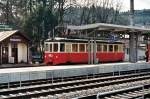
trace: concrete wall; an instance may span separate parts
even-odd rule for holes
[[[40,79],[52,78],[59,77],[65,77],[74,76],[85,75],[92,74],[105,73],[110,72],[123,71],[134,70],[141,69],[145,69],[150,68],[150,64],[148,63],[130,63],[128,64],[112,64],[114,65],[108,64],[104,64],[94,65],[93,67],[77,68],[62,69],[48,70],[35,71],[29,72],[25,72],[9,73],[0,73],[0,83],[5,83],[17,81],[33,80]]]

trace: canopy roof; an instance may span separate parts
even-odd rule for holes
[[[94,23],[96,24],[92,24],[77,26],[71,25],[67,26],[67,29],[74,30],[86,30],[90,29],[105,30],[111,30],[120,31],[124,31],[139,32],[150,32],[150,28],[139,27],[133,26],[118,25],[113,24],[101,23]]]

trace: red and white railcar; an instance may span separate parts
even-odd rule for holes
[[[56,38],[54,39],[49,39],[45,41],[44,45],[45,45],[44,62],[47,64],[57,65],[58,64],[64,64],[69,62],[70,63],[88,63],[88,40],[82,39],[70,39],[60,38]],[[96,57],[99,62],[112,62],[123,61],[124,59],[124,49],[123,51],[124,44],[120,42],[109,42],[97,40],[96,43]]]

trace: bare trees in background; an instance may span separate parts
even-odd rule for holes
[[[119,11],[121,10],[122,1],[120,0],[77,0],[76,3],[77,1],[76,11],[74,13],[74,17],[75,15],[77,19],[78,17],[77,23],[73,23],[76,24],[85,24],[98,22],[109,23],[115,23],[116,20],[117,22],[117,16],[119,15]],[[73,18],[72,20],[74,20]],[[81,21],[78,21],[79,20]]]
[[[33,13],[37,10],[38,6],[48,7],[50,12],[55,13],[58,19],[58,22],[61,26],[65,21],[65,23],[70,24],[85,24],[97,22],[103,22],[114,23],[117,19],[117,17],[121,8],[122,1],[120,0],[1,0],[0,3],[0,21],[1,23],[12,24],[16,25],[17,27],[21,26],[22,20],[24,20],[24,17],[28,16],[32,13]]]
[[[30,32],[29,36],[36,37],[37,40],[41,39],[41,37],[45,38],[48,37],[48,33],[53,32],[52,31],[56,25],[71,24],[78,25],[82,24],[86,24],[98,22],[109,23],[115,23],[121,7],[121,0],[0,0],[0,23],[4,23],[9,25],[13,25],[15,28],[24,30],[26,32]]]

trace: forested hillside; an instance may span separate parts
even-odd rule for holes
[[[129,12],[120,12],[121,10],[121,1],[119,0],[117,2],[113,0],[99,0],[101,1],[97,2],[94,0],[80,0],[80,3],[79,0],[0,0],[0,23],[3,24],[9,25],[15,29],[19,29],[25,32],[32,40],[34,44],[39,44],[50,36],[51,36],[51,38],[53,33],[56,36],[60,34],[56,32],[52,33],[55,28],[55,27],[59,25],[59,26],[71,24],[72,25],[78,25],[94,23],[102,22],[103,23],[111,23],[116,24],[129,25]],[[135,24],[149,24],[150,22],[150,10],[137,10],[139,11],[135,11]]]
[[[145,25],[149,25],[150,23],[150,9],[145,9],[143,10],[135,10],[134,19],[134,20],[135,25],[142,25],[140,26]],[[130,13],[128,12],[121,12],[120,15],[121,16],[125,17],[124,18],[129,20],[129,17]],[[123,21],[123,23],[124,23],[124,22]]]

